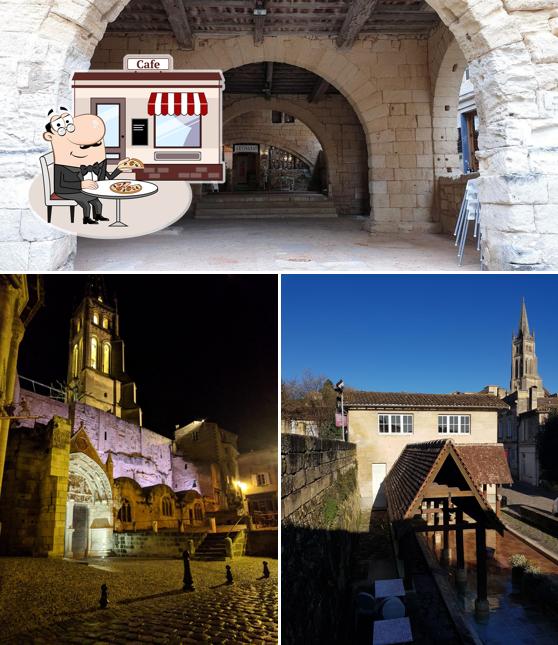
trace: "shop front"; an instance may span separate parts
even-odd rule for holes
[[[126,157],[139,159],[144,166],[133,170],[137,179],[182,180],[194,183],[219,183],[225,181],[225,167],[222,157],[222,94],[224,87],[224,77],[220,70],[173,70],[172,56],[125,56],[123,71],[94,71],[78,72],[73,75],[74,105],[75,114],[93,113],[102,118],[106,125],[105,143],[108,160],[116,163]]]

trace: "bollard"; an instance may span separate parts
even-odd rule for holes
[[[234,584],[234,582],[232,573],[230,565],[226,565],[226,585],[230,585]]]
[[[187,550],[189,554],[194,555],[195,553],[195,549],[194,540],[192,539],[188,539],[187,542]]]
[[[105,609],[108,605],[109,604],[108,597],[108,588],[106,584],[102,584],[101,587],[101,594],[99,602],[100,606],[101,609]]]
[[[268,578],[270,577],[270,573],[267,561],[263,561],[263,576],[264,578]]]
[[[184,575],[183,578],[183,591],[187,592],[191,592],[195,591],[192,578],[190,564],[190,555],[186,549],[183,552]]]
[[[232,559],[233,557],[233,544],[231,538],[226,537],[224,541],[225,547],[226,557]]]

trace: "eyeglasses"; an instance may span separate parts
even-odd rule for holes
[[[60,136],[64,136],[67,132],[71,133],[75,131],[75,126],[72,122],[66,126],[62,126],[56,129],[57,134]]]

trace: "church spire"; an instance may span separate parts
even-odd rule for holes
[[[531,335],[530,334],[525,300],[523,297],[520,319],[519,327],[519,331],[518,335],[527,336]]]

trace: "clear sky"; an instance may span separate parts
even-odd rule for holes
[[[539,371],[545,387],[554,393],[558,388],[558,275],[459,275],[282,276],[282,377],[288,379],[298,376],[306,369],[335,381],[342,377],[347,386],[365,390],[427,392],[478,391],[489,383],[509,387],[512,331],[517,331],[522,297],[525,297],[530,327],[535,330]]]

